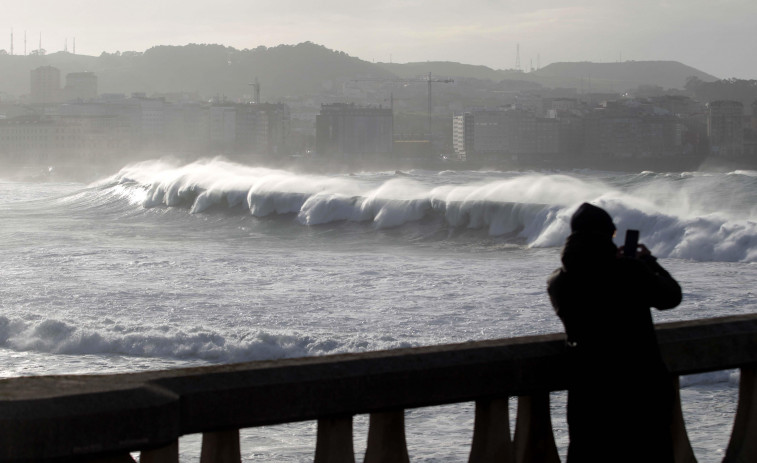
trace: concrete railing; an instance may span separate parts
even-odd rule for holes
[[[548,392],[566,389],[564,336],[557,334],[407,349],[127,374],[31,377],[0,380],[0,461],[134,461],[129,453],[140,452],[140,462],[178,462],[178,437],[202,432],[201,462],[240,462],[239,428],[314,420],[318,421],[315,462],[354,462],[352,416],[370,413],[365,463],[409,461],[405,440],[404,409],[462,402],[475,402],[475,419],[469,462],[558,462],[559,458],[552,431]],[[757,315],[751,315],[661,324],[657,328],[659,342],[669,368],[676,375],[741,368],[738,409],[724,462],[757,461]],[[695,461],[679,407],[674,423],[677,462]],[[510,438],[508,397],[519,397],[514,438]]]

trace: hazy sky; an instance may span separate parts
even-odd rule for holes
[[[183,45],[189,43],[217,43],[241,49],[309,41],[370,61],[399,62],[445,60],[484,65],[499,69],[515,68],[516,47],[519,43],[521,69],[562,61],[675,60],[722,78],[757,79],[757,0],[582,0],[570,1],[544,0],[230,0],[6,0],[0,20],[6,32],[0,48],[10,51],[11,28],[15,32],[14,54],[23,54],[25,31],[28,51],[38,48],[41,31],[43,48],[50,52],[61,51],[67,42],[71,52],[75,36],[77,54],[99,55],[103,51],[143,51],[155,45]]]

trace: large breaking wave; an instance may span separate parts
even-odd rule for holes
[[[182,208],[193,214],[211,214],[220,210],[251,215],[258,218],[291,215],[293,225],[310,227],[341,222],[361,223],[380,229],[394,228],[424,221],[433,221],[446,230],[476,230],[532,247],[560,247],[569,232],[569,218],[577,206],[586,201],[604,207],[615,218],[619,240],[627,228],[641,229],[643,242],[658,256],[708,261],[757,262],[757,171],[738,171],[725,174],[684,173],[666,174],[646,172],[638,174],[583,172],[566,173],[466,172],[430,172],[424,171],[368,173],[335,176],[311,175],[280,170],[245,166],[220,159],[211,159],[183,165],[162,161],[151,161],[129,166],[95,187],[102,194],[127,199],[131,204],[145,208],[165,207]]]

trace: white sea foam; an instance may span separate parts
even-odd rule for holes
[[[76,323],[52,318],[30,322],[20,319],[0,316],[0,346],[22,352],[33,352],[70,355],[119,355],[141,357],[206,361],[216,363],[227,363],[269,359],[299,357],[391,348],[410,347],[409,343],[378,335],[367,338],[336,338],[298,333],[266,330],[239,331],[226,333],[200,326],[180,326],[160,325],[146,329],[142,326],[114,322],[109,320],[105,323],[83,327]]]
[[[446,227],[487,231],[488,235],[515,238],[533,247],[559,247],[569,233],[569,217],[579,204],[586,201],[603,207],[613,216],[619,231],[618,241],[627,228],[641,229],[642,241],[658,256],[707,261],[757,261],[756,181],[752,171],[738,171],[728,174],[657,174],[650,172],[614,178],[579,175],[529,173],[518,175],[488,173],[486,178],[460,184],[461,175],[437,175],[431,183],[422,175],[398,177],[389,173],[334,177],[299,174],[280,170],[246,167],[220,159],[212,159],[181,166],[163,161],[146,162],[125,168],[112,179],[109,191],[122,197],[141,198],[143,207],[184,207],[194,214],[209,211],[212,207],[235,208],[243,204],[255,218],[294,213],[299,224],[310,226],[345,221],[370,223],[379,228],[393,228],[434,216],[441,217]],[[455,183],[443,183],[449,178]]]

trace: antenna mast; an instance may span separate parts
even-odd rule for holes
[[[519,42],[516,46],[516,62],[515,64],[516,70],[521,70],[520,57],[520,51]]]

